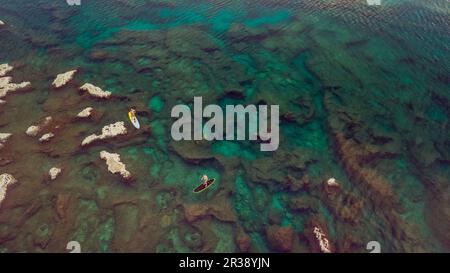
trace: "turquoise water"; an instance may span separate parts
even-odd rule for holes
[[[0,105],[0,133],[13,133],[13,137],[0,152],[1,173],[11,173],[20,182],[9,189],[0,209],[0,252],[65,252],[68,241],[77,240],[87,252],[318,252],[311,230],[317,226],[325,231],[335,252],[365,252],[368,241],[380,241],[382,252],[449,252],[450,188],[450,127],[450,4],[444,0],[382,0],[382,6],[368,6],[365,0],[239,1],[228,0],[204,1],[156,1],[82,0],[81,6],[69,6],[63,1],[0,1],[0,18],[6,25],[0,27],[0,63],[11,63],[15,68],[11,74],[15,82],[32,81],[33,90],[7,96],[5,105]],[[173,141],[170,135],[172,107],[180,103],[192,106],[194,96],[202,96],[205,104],[275,104],[280,106],[280,146],[276,152],[260,152],[260,143],[248,141]],[[118,120],[124,120],[130,132],[122,139],[114,139],[82,149],[80,144],[83,138]],[[98,153],[103,150],[118,153],[135,179],[129,185],[108,172]],[[27,128],[48,115],[56,119],[55,138],[44,145],[24,134]],[[77,89],[86,81],[113,93],[113,99],[100,101],[81,94]],[[78,72],[70,84],[59,90],[53,90],[50,85],[56,75],[77,68]],[[218,181],[200,195],[192,192],[204,173]],[[139,131],[132,129],[125,114],[133,106],[144,128]],[[96,117],[89,121],[74,120],[74,116],[87,106],[95,107]],[[50,182],[45,177],[51,166],[60,166],[64,170],[57,180]],[[340,186],[337,190],[326,186],[326,180],[335,177]],[[276,235],[287,231],[287,239]]]

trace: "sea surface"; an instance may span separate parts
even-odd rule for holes
[[[377,240],[383,252],[449,252],[450,247],[450,3],[445,0],[381,0],[381,6],[369,6],[365,0],[157,0],[81,0],[81,5],[70,6],[63,0],[0,0],[0,20],[6,24],[0,27],[0,64],[7,63],[15,67],[8,75],[16,82],[31,81],[32,89],[8,94],[0,108],[0,133],[13,133],[0,152],[0,173],[12,174],[18,182],[8,187],[5,200],[0,204],[0,252],[70,252],[65,248],[70,241],[78,241],[82,252],[321,252],[315,227],[326,237],[332,252],[368,252],[367,243]],[[174,141],[171,137],[171,108],[178,104],[192,105],[194,96],[202,96],[204,104],[280,105],[280,146],[276,152],[261,152],[259,141]],[[81,147],[83,138],[116,121],[124,121],[128,132],[126,136]],[[130,183],[109,172],[100,151],[118,154],[134,178]],[[50,115],[53,122],[45,129],[56,135],[49,142],[41,143],[37,140],[45,131],[34,138],[24,134],[28,127],[40,123]],[[94,99],[78,89],[87,82],[112,92],[112,99]],[[73,81],[57,90],[50,86],[56,75],[74,69],[78,70]],[[199,194],[192,193],[204,173],[217,180],[211,187]],[[136,109],[143,129],[135,130],[127,119],[127,112],[132,106]],[[86,107],[93,107],[96,114],[89,120],[75,119],[76,115]],[[55,180],[49,180],[48,173],[53,166],[63,170]],[[329,178],[334,178],[338,185],[328,185]]]

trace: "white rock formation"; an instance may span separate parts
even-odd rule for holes
[[[58,74],[56,78],[53,82],[52,84],[55,88],[59,88],[65,85],[70,81],[72,80],[77,70],[73,70],[60,74]]]
[[[38,125],[33,125],[29,127],[26,131],[26,134],[29,136],[35,137],[41,131],[42,127],[47,125],[52,121],[52,117],[50,116],[49,116],[45,118],[45,120]]]
[[[0,20],[0,26],[1,26],[6,24],[4,22]]]
[[[117,137],[115,136],[123,135],[127,134],[127,130],[125,126],[123,121],[122,121],[102,127],[102,133],[103,134],[99,135],[94,134],[90,135],[83,140],[81,145],[84,146],[90,144],[95,141],[100,140],[102,140]]]
[[[9,72],[13,70],[13,67],[6,63],[7,64],[0,64],[0,99],[4,97],[9,93],[32,86],[30,82],[23,82],[18,84],[14,83],[11,83],[12,79],[11,77],[6,77],[6,76]]]
[[[339,187],[340,185],[336,180],[335,178],[332,178],[328,179],[326,183],[327,183],[327,186],[332,187]]]
[[[88,107],[86,108],[77,114],[77,117],[80,118],[87,118],[91,116],[93,109],[92,107]]]
[[[132,177],[130,172],[126,170],[126,165],[121,162],[120,159],[120,154],[110,153],[106,151],[101,151],[100,154],[100,158],[106,161],[107,167],[108,167],[108,171],[114,174],[118,173],[119,174],[120,174],[123,179],[128,180]]]
[[[3,77],[7,75],[7,73],[8,73],[13,70],[13,67],[6,63],[7,64],[0,64],[0,77]]]
[[[26,134],[29,136],[33,136],[33,137],[37,135],[39,133],[40,129],[38,126],[33,125],[31,126],[28,128],[27,127]]]
[[[105,91],[100,88],[93,85],[89,83],[87,83],[80,87],[80,90],[87,91],[91,96],[99,98],[108,98],[110,97],[112,93],[108,91]]]
[[[6,103],[6,101],[0,99],[0,105],[2,105]]]
[[[18,90],[27,88],[31,86],[31,83],[29,82],[23,82],[18,84],[14,83],[11,83],[12,78],[10,77],[1,77],[0,80],[0,99],[6,96],[8,93],[18,91]]]
[[[314,227],[314,228],[313,232],[315,236],[319,243],[320,248],[323,254],[324,253],[330,253],[331,251],[330,245],[328,240],[326,236],[319,227]]]
[[[51,179],[51,180],[55,180],[57,177],[62,171],[62,169],[60,168],[54,167],[49,170],[49,175]]]
[[[50,139],[54,137],[54,134],[50,132],[51,133],[47,133],[43,135],[39,138],[39,142],[46,142],[50,140]]]
[[[0,133],[0,149],[2,149],[3,148],[6,141],[10,138],[12,134],[8,133]]]
[[[0,175],[0,206],[5,197],[6,197],[6,193],[8,186],[13,184],[17,182],[17,181],[12,175],[5,173]]]

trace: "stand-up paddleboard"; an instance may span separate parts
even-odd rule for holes
[[[140,129],[140,124],[136,116],[131,113],[133,112],[128,112],[128,116],[130,120],[130,121],[136,129]]]
[[[215,181],[214,177],[213,179],[209,179],[206,184],[206,185],[203,183],[192,191],[195,193],[199,193],[203,191],[212,185]]]

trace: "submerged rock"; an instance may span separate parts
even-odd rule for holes
[[[197,57],[201,58],[202,55],[209,52],[209,53],[220,50],[220,47],[207,35],[203,31],[197,27],[193,26],[180,26],[172,28],[167,31],[167,37],[165,40],[168,50],[177,54],[185,56],[193,57]]]
[[[6,193],[8,186],[13,184],[17,182],[17,181],[12,175],[5,173],[0,175],[0,206],[5,197],[6,197]]]
[[[91,107],[87,107],[77,114],[77,118],[88,118],[92,115],[92,111],[95,110]]]
[[[10,138],[12,134],[8,133],[0,133],[0,149],[2,149],[3,148],[6,141]]]
[[[117,137],[115,136],[123,135],[127,134],[127,130],[125,126],[123,121],[122,121],[102,127],[102,134],[98,135],[94,134],[90,135],[83,140],[81,145],[84,146],[88,145],[96,141],[101,140],[112,138]]]
[[[131,177],[131,173],[127,170],[126,169],[126,165],[121,162],[119,154],[111,153],[110,153],[106,151],[101,151],[100,154],[100,158],[106,161],[106,163],[108,167],[108,171],[114,174],[118,173],[125,180],[129,180],[133,177]]]
[[[251,239],[249,235],[243,231],[240,231],[235,239],[237,247],[238,247],[239,251],[244,252],[250,251],[249,250],[250,248],[252,243]]]
[[[269,243],[271,247],[272,248],[277,251],[282,252],[289,252],[292,250],[294,233],[292,226],[285,227],[275,226],[270,226],[266,228],[266,235]]]
[[[104,51],[100,50],[94,50],[90,55],[90,59],[94,61],[102,61],[108,58],[108,53]]]
[[[189,142],[191,143],[172,141],[170,143],[170,148],[182,158],[186,161],[193,164],[198,164],[202,161],[210,161],[214,160],[214,156],[210,154],[209,147],[206,143],[201,143],[199,144],[195,142]]]
[[[193,222],[208,215],[209,208],[210,207],[201,205],[195,204],[191,205],[185,205],[184,209],[184,213],[185,217],[188,222]]]
[[[334,136],[335,147],[345,169],[351,178],[358,182],[364,191],[370,196],[374,203],[380,206],[384,206],[393,208],[399,206],[398,196],[397,198],[392,187],[386,179],[385,176],[376,170],[369,167],[362,167],[360,164],[362,156],[366,156],[372,152],[368,151],[365,147],[357,144],[354,140],[345,138],[342,134],[336,133]]]
[[[51,180],[55,180],[62,171],[62,169],[60,168],[54,167],[49,170],[49,175]]]
[[[226,34],[227,38],[231,40],[236,43],[242,41],[258,41],[258,42],[263,40],[270,36],[270,35],[269,31],[261,28],[253,28],[241,23],[233,23],[228,30]]]
[[[183,206],[184,210],[184,216],[186,220],[190,223],[206,218],[213,217],[226,222],[234,222],[237,220],[233,210],[228,203],[218,201],[217,203],[205,204],[186,204]]]
[[[359,224],[361,220],[363,212],[364,204],[364,200],[360,198],[353,193],[345,191],[340,191],[338,187],[337,189],[325,190],[326,197],[323,200],[332,214],[340,221],[352,224],[353,225]]]
[[[56,211],[58,215],[59,218],[62,219],[66,218],[66,212],[71,200],[71,195],[69,194],[58,194],[56,200]]]
[[[308,175],[303,176],[300,180],[290,175],[288,175],[283,181],[282,185],[290,191],[292,192],[303,191],[307,191],[310,189],[311,181]]]
[[[50,139],[54,137],[54,134],[50,132],[51,133],[47,133],[43,135],[39,138],[39,142],[46,142],[50,140]]]
[[[100,88],[93,85],[89,83],[87,83],[80,87],[80,90],[86,91],[92,96],[98,98],[108,98],[110,97],[112,93],[109,91],[105,91]]]
[[[303,213],[316,213],[319,209],[319,204],[317,200],[315,198],[311,197],[295,197],[290,200],[289,204],[289,208],[294,211],[296,212]]]
[[[429,201],[426,207],[427,212],[426,219],[436,237],[440,239],[445,246],[450,250],[450,224],[448,219],[450,219],[450,205],[442,206],[442,204],[450,204],[450,186],[448,178],[433,173],[433,175],[426,179],[431,179],[426,183],[430,183],[434,188],[429,194]]]
[[[59,88],[65,85],[70,81],[72,80],[77,70],[73,70],[57,75],[56,79],[54,80],[52,84],[55,88]]]
[[[206,242],[205,243],[203,232],[199,229],[190,226],[186,226],[188,227],[181,229],[182,238],[181,238],[184,244],[185,242],[186,246],[195,251],[200,251],[205,244]]]

